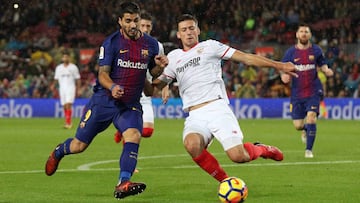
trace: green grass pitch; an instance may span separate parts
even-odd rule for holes
[[[214,154],[230,176],[236,176],[242,178],[249,187],[249,195],[246,202],[253,203],[292,203],[296,202],[317,203],[340,202],[346,203],[353,202],[360,202],[359,184],[360,176],[360,121],[328,120],[319,120],[313,159],[304,159],[304,145],[301,141],[300,134],[293,128],[291,120],[269,119],[261,120],[239,120],[244,136],[244,141],[257,141],[278,146],[284,153],[284,161],[276,162],[269,160],[260,159],[244,164],[235,164],[228,159],[217,141],[209,147],[209,151]],[[113,196],[113,190],[116,183],[119,171],[118,161],[123,145],[114,143],[113,136],[115,129],[111,127],[99,135],[84,153],[67,156],[61,162],[58,171],[51,177],[46,176],[44,172],[44,165],[49,154],[57,144],[74,135],[75,128],[68,130],[62,129],[63,119],[40,118],[26,119],[10,119],[0,118],[0,203],[83,203],[119,202]],[[142,140],[139,153],[138,164],[139,173],[134,174],[132,180],[146,182],[147,188],[142,194],[125,198],[120,202],[155,203],[215,203],[219,202],[217,195],[218,183],[211,177],[194,164],[182,145],[182,137],[183,119],[178,120],[156,120],[156,128],[153,137]]]

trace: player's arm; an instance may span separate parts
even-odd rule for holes
[[[166,104],[170,97],[169,86],[170,85],[166,85],[163,89],[162,87],[162,100],[163,104]]]
[[[248,65],[252,65],[260,67],[272,67],[278,70],[296,77],[298,77],[298,76],[295,72],[295,65],[290,62],[282,63],[284,62],[275,61],[262,56],[243,52],[242,51],[236,50],[230,59],[237,62],[241,62],[246,64]]]
[[[110,73],[111,67],[107,65],[103,65],[105,66],[100,66],[98,75],[99,83],[105,88],[111,91],[112,96],[115,98],[120,98],[124,93],[124,92],[120,85],[115,84],[110,77]]]
[[[164,69],[168,64],[169,63],[168,59],[166,55],[158,55],[154,58],[156,66],[150,70],[151,75],[155,78],[159,77],[162,73]]]
[[[160,78],[155,78],[157,79],[153,80],[152,84],[153,88],[155,88],[161,90],[167,86],[168,86],[167,82],[164,81],[159,79]]]
[[[328,77],[333,76],[333,70],[327,67],[329,66],[326,64],[325,64],[320,67],[320,68],[323,73],[324,71],[324,74]]]
[[[152,85],[147,78],[146,80],[145,78],[145,83],[143,93],[144,91],[145,96],[153,96],[154,87]]]
[[[78,97],[82,95],[80,95],[81,83],[81,79],[76,79],[76,87],[75,92],[76,90],[76,96]]]

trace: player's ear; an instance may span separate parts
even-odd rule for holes
[[[201,31],[199,27],[197,27],[196,31],[197,29],[197,35],[199,36]]]
[[[121,27],[121,17],[119,17],[118,19],[118,23]]]
[[[179,31],[178,30],[176,34],[178,39],[181,39]]]

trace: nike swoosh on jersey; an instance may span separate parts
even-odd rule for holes
[[[119,53],[121,54],[126,53],[130,50],[120,50]]]

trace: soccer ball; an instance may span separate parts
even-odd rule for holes
[[[221,202],[226,203],[237,203],[245,201],[248,195],[248,189],[245,183],[242,179],[235,177],[229,177],[220,182],[219,188],[218,191],[218,196]]]

